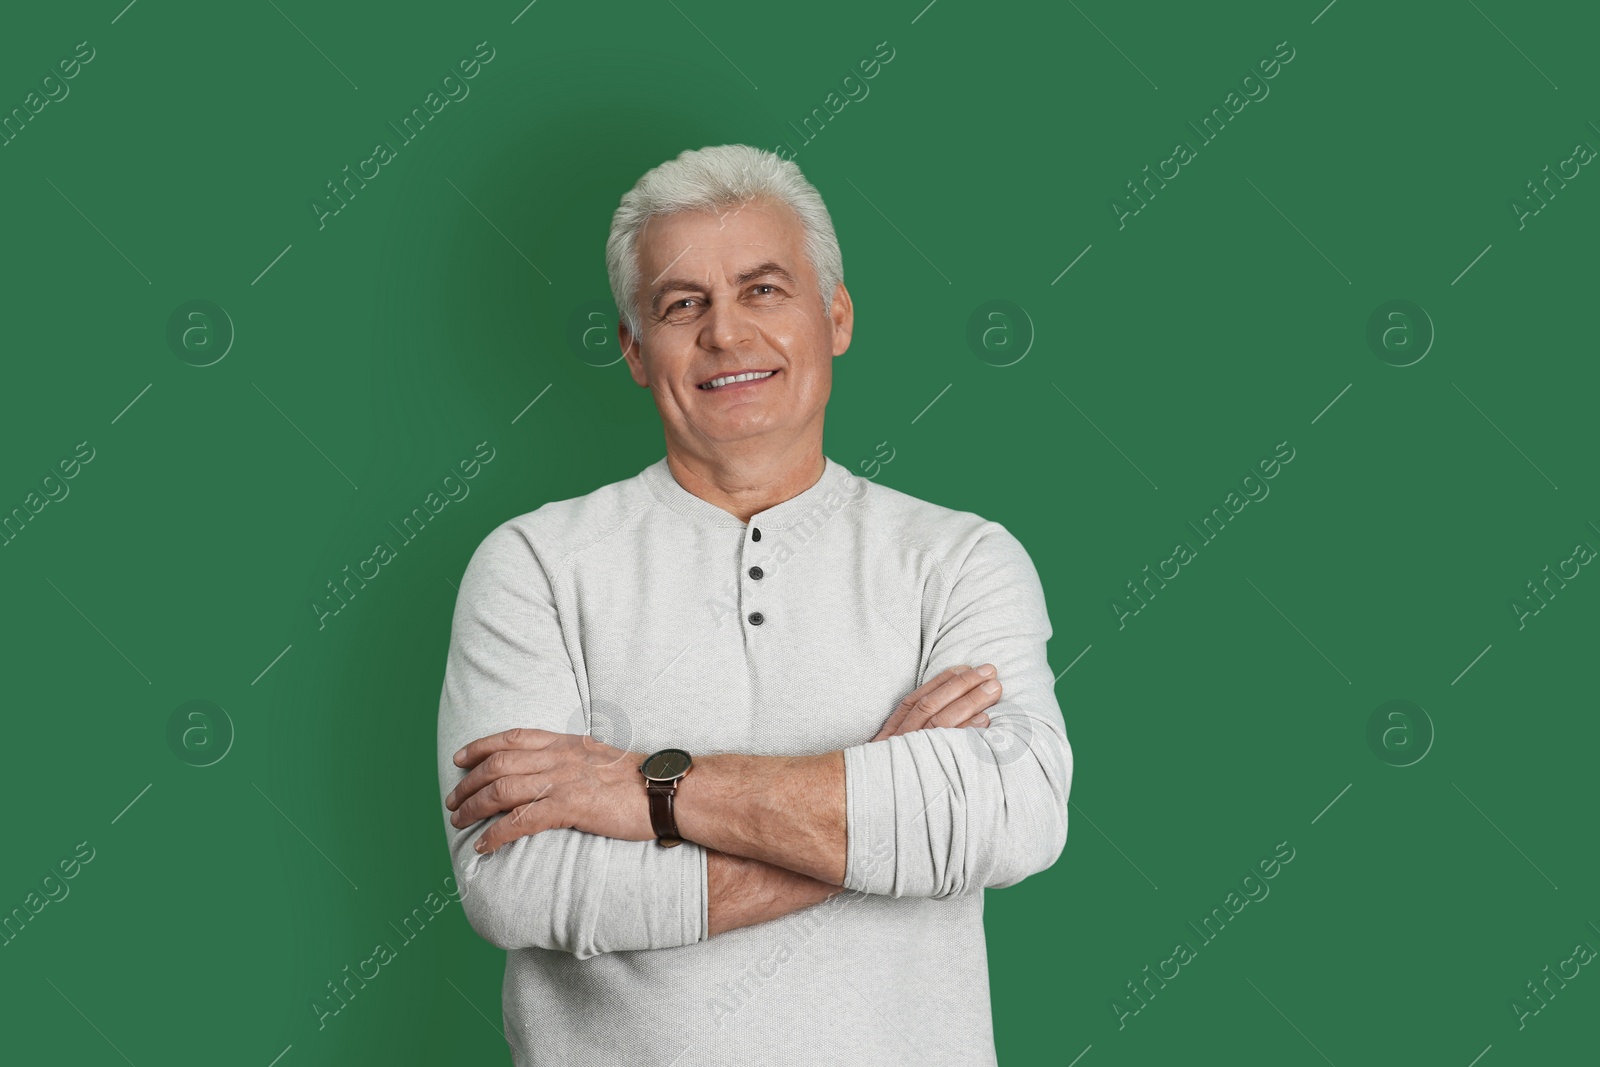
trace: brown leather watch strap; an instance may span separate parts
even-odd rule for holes
[[[657,837],[658,844],[665,847],[672,847],[681,843],[675,820],[674,801],[678,783],[682,779],[677,779],[669,782],[647,782],[647,790],[652,828]]]

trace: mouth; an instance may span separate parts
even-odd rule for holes
[[[719,376],[702,383],[697,387],[704,391],[742,391],[753,388],[766,381],[777,374],[779,370],[757,370]]]

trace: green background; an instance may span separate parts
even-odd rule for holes
[[[504,519],[632,475],[662,454],[660,420],[617,359],[602,250],[613,208],[640,173],[684,149],[729,142],[788,148],[829,202],[858,314],[852,350],[838,362],[825,451],[895,489],[1003,522],[1031,552],[1047,590],[1060,701],[1076,759],[1070,838],[1059,864],[987,902],[991,982],[1001,1063],[1546,1064],[1594,1055],[1600,988],[1590,965],[1520,1027],[1511,1001],[1583,942],[1600,948],[1600,866],[1593,851],[1597,578],[1587,566],[1521,627],[1510,601],[1600,533],[1595,441],[1594,250],[1600,183],[1588,165],[1520,227],[1511,200],[1599,134],[1593,8],[1483,0],[1413,4],[1043,5],[667,2],[312,5],[108,0],[11,10],[0,43],[0,110],[7,114],[85,39],[96,56],[0,153],[5,204],[5,394],[0,506],[9,515],[81,441],[95,456],[0,552],[6,627],[7,825],[0,910],[20,908],[82,841],[95,855],[0,951],[4,1051],[35,1063],[507,1063],[498,1002],[503,954],[476,937],[452,903],[323,1029],[311,1005],[449,875],[435,776],[435,723],[456,581],[478,540]],[[311,603],[484,440],[496,458],[358,597],[320,626]],[[470,85],[322,228],[309,205],[483,41],[495,52]],[[1283,441],[1296,456],[1210,545],[1188,531]],[[1296,856],[1210,945],[1189,930],[1283,841]],[[1295,55],[1211,144],[1190,130],[1285,40]],[[883,41],[895,57],[807,143],[794,129]],[[1110,203],[1182,139],[1197,156],[1121,227]],[[1197,557],[1122,625],[1110,604],[1182,539]],[[1121,1026],[1112,1002],[1183,939],[1197,957]],[[1412,365],[1367,342],[1368,319],[1391,299],[1422,307],[1391,336]],[[1396,698],[1426,709],[1386,746],[1368,744],[1368,719]],[[168,344],[168,320],[192,299],[221,307],[183,347]],[[221,707],[185,745],[168,741],[174,712],[192,699]],[[973,316],[997,299],[1017,307],[980,344],[969,344]],[[609,329],[580,341],[597,307]]]

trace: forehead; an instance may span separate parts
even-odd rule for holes
[[[804,252],[804,229],[797,215],[786,204],[755,201],[719,209],[684,211],[651,218],[640,235],[637,246],[643,282],[647,283],[670,266],[673,274],[702,274],[712,270],[733,274],[746,267],[769,260],[777,262],[797,274],[809,268]]]

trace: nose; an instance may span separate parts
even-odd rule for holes
[[[752,336],[753,332],[749,312],[736,298],[713,299],[703,319],[702,345],[708,349],[734,351]]]

